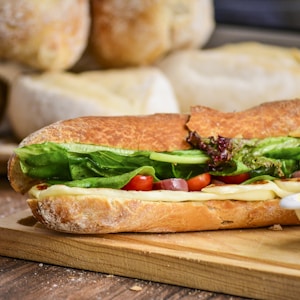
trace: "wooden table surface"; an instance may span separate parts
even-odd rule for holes
[[[15,299],[57,299],[123,299],[170,299],[174,300],[179,299],[221,299],[219,300],[228,299],[235,300],[243,298],[220,294],[188,288],[123,277],[118,276],[62,267],[0,256],[0,299],[10,300]],[[0,176],[0,219],[11,214],[27,208],[26,197],[15,193],[11,188],[5,176]]]

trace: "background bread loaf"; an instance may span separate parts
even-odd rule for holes
[[[0,58],[5,59],[15,60],[40,70],[55,70],[66,69],[73,65],[79,58],[86,47],[90,29],[89,0],[8,0],[10,1],[0,0],[0,38],[1,42],[0,47]]]
[[[46,72],[42,74],[29,75],[20,75],[12,84],[8,107],[8,115],[15,134],[20,139],[48,124],[61,120],[82,116],[93,115],[113,116],[118,115],[139,115],[150,114],[160,112],[168,112],[175,113],[179,112],[179,106],[170,83],[159,69],[150,67],[145,67],[141,68],[128,68],[120,70],[93,71],[76,74],[68,72]]]
[[[157,65],[165,74],[172,84],[174,91],[180,105],[181,112],[185,112],[189,111],[190,106],[199,105],[205,105],[223,111],[240,111],[264,102],[285,99],[300,98],[300,50],[295,48],[286,48],[267,45],[259,43],[236,43],[234,44],[205,50],[195,49],[178,51],[161,60]]]
[[[126,1],[110,0],[91,0],[92,23],[90,40],[93,53],[103,67],[117,67],[132,66],[150,64],[168,53],[181,48],[194,48],[202,46],[209,38],[214,28],[215,23],[214,19],[213,4],[211,0],[146,0],[142,1],[130,0]]]

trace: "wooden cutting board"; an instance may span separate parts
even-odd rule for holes
[[[106,273],[172,284],[252,298],[269,299],[299,299],[300,291],[300,227],[286,227],[278,231],[265,228],[261,229],[218,231],[190,233],[162,234],[114,234],[86,236],[57,233],[46,229],[35,221],[28,210],[0,219],[0,254],[5,256]]]

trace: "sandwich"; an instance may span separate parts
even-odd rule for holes
[[[192,107],[189,114],[164,113],[140,116],[89,116],[60,121],[47,126],[31,134],[24,139],[11,157],[8,164],[8,178],[15,191],[28,194],[27,202],[35,218],[49,229],[64,232],[82,234],[92,234],[124,232],[177,232],[262,227],[276,225],[295,225],[300,223],[294,211],[283,209],[279,203],[283,197],[300,191],[300,99],[264,103],[244,111],[227,113],[203,106]]]

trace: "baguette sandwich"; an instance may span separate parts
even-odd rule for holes
[[[227,113],[201,106],[191,108],[190,114],[156,114],[144,116],[83,117],[57,122],[35,132],[24,139],[11,157],[8,164],[8,177],[15,191],[28,194],[28,204],[35,218],[50,229],[64,232],[86,234],[125,232],[179,232],[272,226],[276,224],[287,225],[300,224],[295,212],[280,207],[280,198],[300,191],[299,167],[300,155],[300,99],[264,103],[244,111]]]

